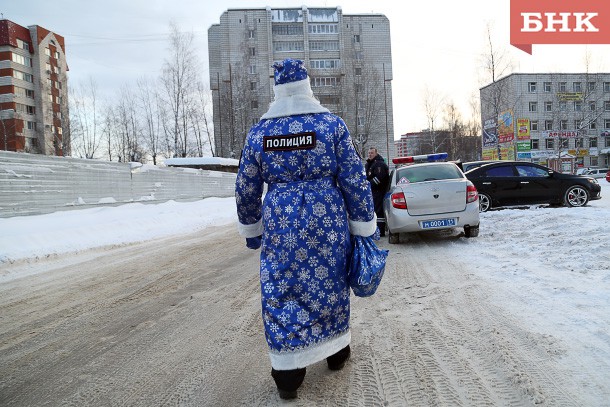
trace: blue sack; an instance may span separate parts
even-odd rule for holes
[[[389,251],[377,247],[372,237],[355,236],[351,236],[352,242],[352,250],[348,273],[348,283],[355,295],[359,297],[367,297],[373,295],[376,291],[384,274],[386,261]]]

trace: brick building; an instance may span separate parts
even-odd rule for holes
[[[67,66],[65,54],[65,46],[63,37],[44,28],[36,25],[25,27],[3,18],[0,22],[0,150],[35,153],[49,155],[68,155],[70,150],[67,87]]]
[[[386,159],[396,155],[393,139],[392,90],[391,81],[392,75],[391,46],[389,20],[382,14],[343,14],[341,8],[303,8],[229,9],[221,15],[219,24],[212,25],[208,31],[210,85],[213,93],[215,147],[219,156],[238,158],[248,130],[266,111],[273,98],[273,63],[288,58],[302,59],[307,67],[313,92],[323,105],[344,119],[356,145],[366,158],[368,146],[375,146]]]

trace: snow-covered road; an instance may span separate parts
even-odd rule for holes
[[[468,240],[455,233],[415,234],[398,245],[380,244],[392,250],[383,283],[374,298],[354,298],[352,305],[353,358],[342,372],[330,372],[324,364],[311,365],[295,405],[485,406],[496,405],[530,405],[607,406],[610,399],[610,240],[606,227],[610,214],[610,187],[602,180],[602,199],[584,208],[536,208],[483,213],[480,237]],[[259,252],[247,251],[232,222],[227,226],[209,226],[177,235],[166,235],[142,242],[123,243],[33,259],[0,264],[0,405],[96,405],[281,405],[271,378],[262,328],[257,268]]]

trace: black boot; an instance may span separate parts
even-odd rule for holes
[[[378,226],[380,233],[380,237],[385,237],[386,233],[385,232],[386,225],[385,222],[381,222],[376,225]]]
[[[350,346],[349,345],[332,355],[327,358],[327,362],[329,369],[334,371],[341,370],[345,365],[350,356],[351,352]]]
[[[297,396],[297,390],[301,385],[304,379],[306,372],[306,368],[287,370],[276,370],[272,368],[271,374],[276,384],[281,399],[295,399]]]

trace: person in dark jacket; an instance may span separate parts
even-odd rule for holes
[[[389,178],[389,169],[382,156],[379,155],[376,147],[370,147],[368,153],[368,157],[365,169],[367,180],[370,182],[374,201],[375,210],[378,220],[377,224],[380,232],[380,236],[385,236],[385,218],[383,210],[383,200],[387,189]]]

